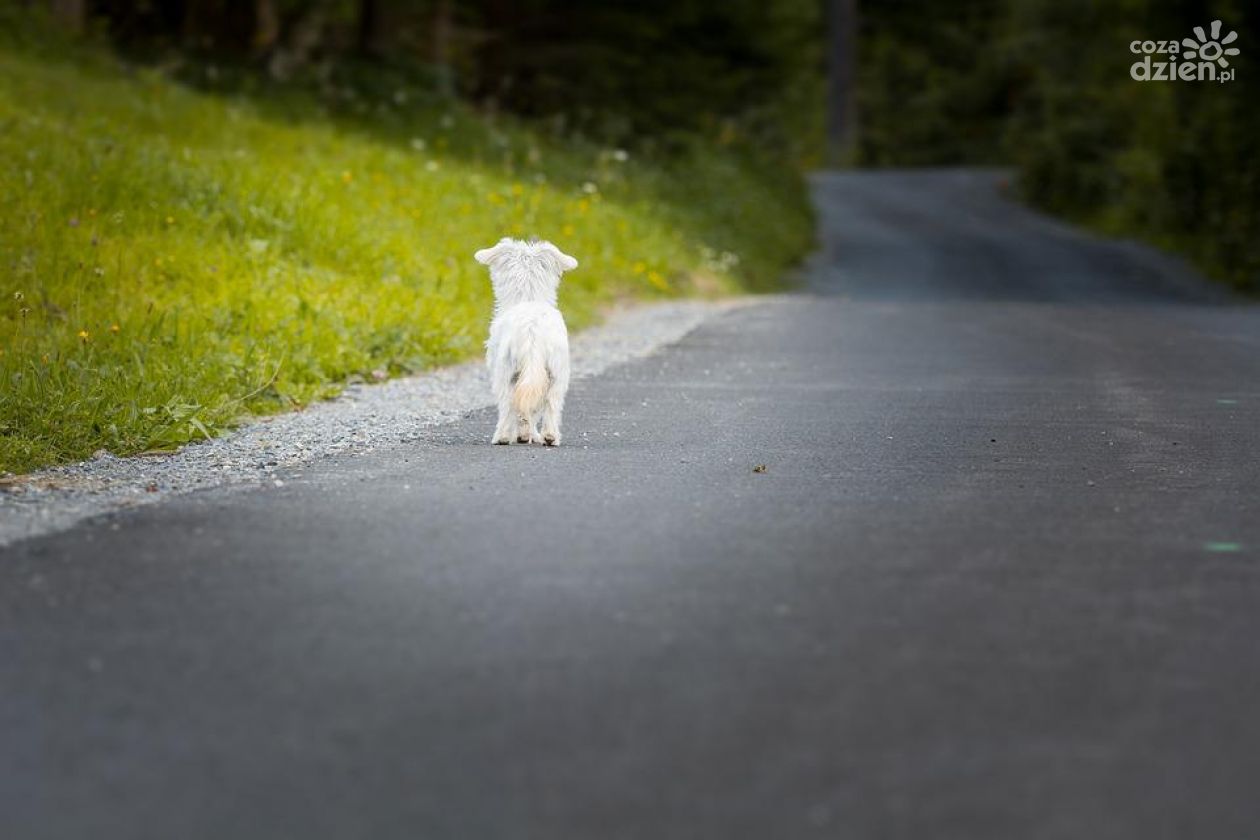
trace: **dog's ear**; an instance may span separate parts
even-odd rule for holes
[[[545,242],[542,246],[552,254],[556,260],[561,272],[571,271],[577,268],[579,264],[576,259],[564,253],[557,247],[553,244],[549,242]]]
[[[474,255],[474,259],[479,263],[485,265],[490,265],[492,261],[502,253],[511,241],[509,238],[505,237],[493,246],[479,250]]]

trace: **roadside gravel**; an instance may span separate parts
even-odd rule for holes
[[[278,474],[302,464],[335,455],[359,453],[416,440],[423,431],[491,404],[488,380],[482,363],[478,360],[380,384],[351,386],[335,400],[312,405],[303,411],[261,419],[214,440],[190,445],[170,454],[121,458],[102,452],[88,461],[0,480],[0,545],[66,528],[87,517],[160,501],[170,495],[228,485],[251,487],[283,484]],[[739,300],[719,302],[681,301],[616,309],[603,324],[574,336],[572,350],[574,378],[589,377],[676,341],[713,315],[747,303]]]

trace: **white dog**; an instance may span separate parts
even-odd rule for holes
[[[475,252],[475,260],[489,267],[496,305],[487,343],[487,363],[499,411],[498,423],[491,442],[506,445],[514,438],[520,443],[541,442],[550,446],[560,444],[562,410],[571,374],[566,324],[556,305],[561,273],[577,268],[578,262],[547,241],[523,241],[505,238],[492,247]],[[535,423],[540,411],[542,423],[540,436]]]

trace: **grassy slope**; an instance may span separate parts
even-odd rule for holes
[[[91,51],[71,61],[0,47],[0,469],[15,471],[84,457],[102,446],[120,454],[167,447],[223,429],[251,413],[275,412],[334,394],[348,380],[408,372],[470,356],[479,350],[491,303],[487,279],[470,254],[507,233],[553,239],[583,263],[562,285],[561,304],[574,327],[591,322],[601,304],[618,297],[707,293],[772,285],[782,268],[809,246],[810,220],[801,191],[760,175],[730,152],[699,151],[684,161],[657,164],[561,141],[404,90],[373,100],[344,85],[334,90],[336,102],[297,90],[247,98],[198,92]]]

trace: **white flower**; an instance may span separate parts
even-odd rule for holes
[[[598,186],[594,182],[588,181],[582,184],[581,189],[585,194],[591,195],[598,192]]]

